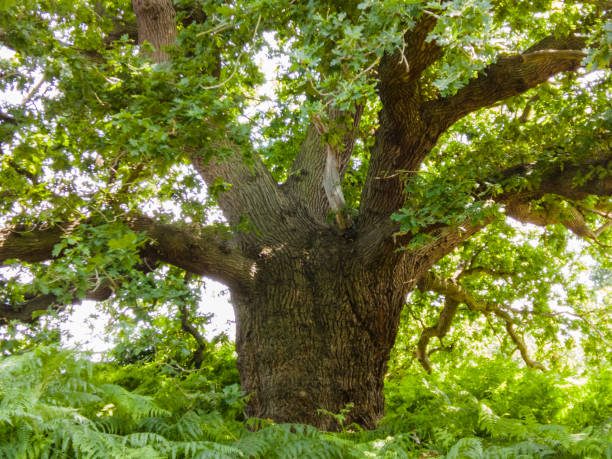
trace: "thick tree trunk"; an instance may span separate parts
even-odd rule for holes
[[[298,422],[311,424],[323,429],[334,430],[341,427],[332,416],[319,413],[318,408],[337,413],[350,403],[354,404],[344,423],[355,422],[366,428],[373,428],[384,413],[383,383],[390,351],[393,345],[398,326],[400,312],[405,299],[404,273],[389,266],[366,266],[356,257],[350,237],[338,235],[330,230],[329,234],[314,234],[308,247],[292,247],[285,245],[264,249],[258,262],[254,292],[231,292],[236,313],[238,364],[243,390],[250,395],[247,411],[249,416],[272,419],[278,422]]]

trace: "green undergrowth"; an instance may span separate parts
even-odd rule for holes
[[[0,359],[0,458],[344,458],[378,457],[389,458],[612,458],[612,370],[609,366],[571,378],[567,375],[523,370],[511,361],[499,359],[468,362],[431,376],[416,370],[392,377],[386,384],[387,414],[376,431],[364,431],[355,426],[343,425],[342,413],[334,415],[342,429],[337,433],[322,432],[310,426],[273,423],[267,420],[243,419],[245,397],[237,384],[231,344],[225,342],[209,355],[200,370],[188,370],[168,363],[150,362],[119,366],[113,363],[95,363],[85,355],[52,346],[43,346]]]

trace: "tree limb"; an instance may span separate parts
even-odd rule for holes
[[[60,302],[55,294],[50,293],[33,295],[26,297],[24,302],[20,304],[12,304],[0,303],[0,324],[6,324],[13,320],[25,323],[31,323],[37,320],[36,312],[49,310],[51,308],[58,312],[62,310],[69,304],[74,304],[79,303],[83,300],[104,301],[114,294],[109,282],[101,282],[86,291],[83,298],[79,298],[74,291],[69,299]]]
[[[190,315],[187,303],[179,300],[178,307],[180,313],[181,325],[182,330],[190,334],[196,342],[197,347],[193,354],[193,362],[196,369],[200,369],[202,363],[204,359],[204,355],[207,345],[207,341],[190,319]],[[185,284],[187,284],[190,278],[190,273],[186,273],[184,280]]]
[[[421,114],[422,99],[419,78],[424,70],[442,56],[443,50],[434,42],[426,42],[428,35],[435,25],[435,19],[430,16],[424,16],[411,31],[406,32],[404,40],[407,46],[393,54],[384,56],[379,67],[379,82],[378,89],[383,109],[379,113],[379,127],[375,134],[375,142],[371,150],[370,164],[361,196],[360,215],[359,220],[362,227],[380,224],[402,205],[405,198],[403,178],[415,172],[423,159],[435,145],[439,136],[436,126],[424,124]]]
[[[230,186],[219,195],[217,202],[231,225],[243,225],[243,230],[237,237],[242,241],[255,246],[260,245],[262,241],[266,243],[274,242],[278,237],[294,207],[282,193],[279,187],[261,160],[255,155],[245,158],[241,148],[228,140],[221,146],[232,151],[220,161],[216,159],[207,160],[195,148],[187,152],[193,165],[211,190],[219,181]],[[153,61],[160,63],[168,60],[169,56],[165,49],[174,44],[177,36],[176,25],[174,21],[175,12],[171,0],[133,0],[133,6],[138,25],[139,43],[146,41],[154,46]]]
[[[429,272],[419,280],[418,286],[420,290],[430,290],[440,294],[457,302],[465,304],[468,308],[474,311],[478,311],[486,315],[491,313],[503,320],[506,330],[508,334],[519,350],[524,361],[531,368],[537,368],[541,370],[545,370],[544,365],[530,358],[524,342],[514,329],[514,321],[510,315],[503,307],[485,300],[479,300],[475,298],[457,282],[453,280],[443,279],[433,273]],[[454,312],[450,319],[454,316]]]
[[[175,43],[177,36],[177,28],[174,20],[175,14],[172,0],[132,0],[132,4],[136,19],[138,35],[138,43],[141,44],[147,42],[153,45],[154,49],[151,56],[154,62],[163,62],[168,60],[169,56],[165,49]]]
[[[612,196],[612,156],[605,155],[597,159],[578,164],[558,164],[542,173],[538,173],[534,164],[525,164],[506,169],[475,190],[474,197],[481,200],[491,199],[504,206],[505,214],[519,221],[544,226],[559,223],[564,225],[578,236],[596,241],[599,235],[610,227],[608,220],[599,228],[592,230],[587,226],[584,216],[580,210],[589,211],[582,206],[572,205],[568,208],[544,204],[537,208],[534,203],[550,193],[571,201],[579,201],[593,195],[607,198]],[[416,249],[419,266],[426,266],[428,270],[435,262],[455,248],[462,242],[492,222],[496,217],[490,217],[475,224],[469,219],[454,227],[441,225],[437,223],[423,229],[420,233],[430,235],[433,240]],[[527,178],[539,176],[537,180],[531,179],[531,186],[524,190],[516,190],[495,194],[490,187],[490,182],[503,184],[512,178],[521,177]],[[391,223],[386,226],[379,225],[370,233],[372,237],[378,237],[382,245],[389,231],[397,231],[398,225]],[[395,237],[395,245],[405,246],[411,242],[412,234]],[[605,209],[606,217],[612,210],[604,204],[599,205]],[[603,170],[611,171],[606,174],[599,174]],[[380,244],[376,250],[380,252]],[[373,241],[368,242],[374,246]]]
[[[418,78],[426,68],[442,56],[442,49],[433,41],[425,41],[435,26],[436,20],[433,16],[423,15],[414,27],[404,34],[402,48],[391,54],[384,54],[378,67],[379,80],[379,89],[384,108],[380,116],[383,120],[387,114],[395,111],[396,102],[401,99],[401,93],[407,101],[419,96]],[[310,201],[309,210],[319,219],[324,218],[330,209],[329,201],[321,184],[327,161],[329,148],[321,143],[321,130],[312,125],[291,170],[294,174],[288,181],[288,185],[300,196],[306,196],[306,202]],[[351,154],[361,115],[362,107],[357,107],[352,126],[348,128],[343,140],[343,150],[335,149],[339,180],[343,178]],[[384,166],[384,161],[370,163],[368,177],[373,176],[379,171],[379,165]],[[386,149],[386,142],[378,142],[378,139],[386,138],[384,126],[377,133],[377,145],[382,149]],[[329,116],[332,122],[343,117],[346,113],[334,111]],[[370,208],[362,206],[361,215],[367,215]],[[402,128],[406,127],[407,123],[403,121]],[[374,160],[379,157],[373,153]],[[362,217],[362,223],[367,219]],[[377,202],[372,209],[377,207]],[[375,151],[379,151],[375,145]]]
[[[546,372],[546,367],[541,363],[530,358],[529,354],[526,347],[524,340],[517,334],[514,328],[512,321],[508,319],[501,315],[500,316],[501,312],[497,311],[496,314],[504,319],[506,331],[516,345],[520,353],[523,360],[529,368],[536,368]]]
[[[219,160],[213,158],[207,161],[195,152],[190,155],[192,164],[208,186],[210,191],[217,183],[227,184],[217,197],[217,203],[232,226],[245,225],[237,236],[240,240],[252,246],[257,246],[281,241],[285,232],[290,230],[292,218],[296,216],[304,217],[300,207],[293,202],[281,189],[272,176],[267,168],[258,157],[253,157],[251,161],[243,157],[238,151]]]
[[[570,36],[563,38],[547,37],[521,54],[510,56],[502,56],[493,64],[484,69],[478,77],[472,80],[454,95],[426,102],[422,106],[423,117],[428,123],[435,124],[443,132],[455,122],[466,115],[481,108],[490,106],[497,102],[522,93],[546,81],[551,77],[562,72],[575,70],[579,67],[585,55],[582,51],[586,44],[586,39],[574,36]]]
[[[423,14],[415,26],[404,34],[402,47],[391,54],[386,54],[383,59],[379,68],[380,84],[382,91],[388,91],[392,86],[414,83],[427,68],[442,57],[444,50],[434,41],[427,41],[428,35],[434,28],[438,19],[433,15]],[[418,88],[411,87],[413,91]]]
[[[309,128],[297,156],[291,166],[289,176],[284,186],[295,199],[301,201],[313,219],[323,222],[330,210],[330,203],[324,188],[324,179],[330,148],[332,152],[332,164],[338,176],[338,181],[341,182],[348,167],[353,150],[358,131],[359,124],[363,110],[363,106],[356,106],[354,113],[350,113],[334,109],[330,109],[327,117],[329,121],[329,126],[318,126],[314,120]],[[331,146],[323,142],[323,134],[330,130],[336,129],[336,125],[343,126],[346,130],[343,135],[341,148]],[[348,126],[345,122],[348,117],[352,118],[352,122]]]
[[[415,355],[425,370],[429,373],[431,373],[431,364],[429,358],[429,353],[427,349],[429,342],[432,337],[437,337],[441,340],[446,335],[450,329],[451,324],[460,303],[452,298],[446,296],[444,306],[435,325],[423,329],[415,351]]]
[[[404,201],[405,181],[414,175],[441,135],[454,123],[467,114],[505,99],[522,93],[546,81],[552,76],[561,72],[577,70],[583,57],[582,49],[585,45],[585,39],[571,36],[564,38],[547,37],[522,54],[501,57],[454,95],[423,102],[418,89],[418,84],[407,77],[397,79],[385,75],[394,73],[381,70],[380,96],[383,107],[379,115],[380,125],[375,137],[375,142],[371,155],[370,167],[362,193],[360,213],[360,221],[366,226],[379,223],[401,207]],[[395,72],[401,72],[394,66]]]
[[[125,220],[128,227],[137,233],[146,232],[149,241],[141,250],[141,257],[150,260],[154,263],[158,261],[174,265],[192,273],[205,276],[234,287],[244,286],[251,282],[250,272],[252,261],[242,256],[232,242],[222,230],[214,227],[205,227],[196,229],[158,222],[148,217],[141,216]],[[60,242],[63,236],[71,233],[78,226],[77,221],[62,225],[57,224],[47,228],[9,228],[0,230],[0,267],[8,260],[13,259],[33,263],[53,259],[53,247]]]
[[[549,193],[571,201],[580,201],[591,195],[606,197],[612,196],[612,156],[608,154],[601,158],[583,163],[570,165],[562,164],[545,172],[537,182],[532,184],[532,188],[522,191],[509,191],[492,197],[495,201],[504,205],[506,214],[522,222],[544,226],[556,223],[561,223],[577,235],[583,237],[595,240],[608,227],[605,223],[600,229],[591,230],[587,225],[580,209],[587,209],[570,205],[569,209],[564,209],[559,206],[542,206],[535,208],[532,204]],[[500,173],[495,181],[503,182],[513,177],[528,177],[535,172],[535,164],[523,164],[506,170]],[[609,171],[602,174],[597,171]]]

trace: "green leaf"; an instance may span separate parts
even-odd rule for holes
[[[129,232],[124,234],[121,238],[116,239],[112,239],[108,241],[108,245],[111,249],[122,250],[129,248],[134,246],[136,241],[138,237],[135,233]]]

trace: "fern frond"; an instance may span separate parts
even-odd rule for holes
[[[467,437],[459,440],[453,445],[446,456],[446,459],[485,459],[482,442],[479,438]]]
[[[232,459],[248,457],[239,449],[234,446],[225,445],[213,442],[201,441],[192,441],[190,442],[172,442],[167,452],[168,456],[172,459],[183,458],[195,458],[199,457],[204,458],[215,458]]]
[[[166,438],[161,435],[155,433],[149,432],[138,432],[123,436],[121,440],[124,445],[135,447],[141,447],[154,445],[158,445],[162,449],[166,449],[170,447],[170,442]]]
[[[479,426],[494,438],[498,438],[520,440],[524,440],[528,438],[529,428],[519,420],[497,416],[486,404],[482,403],[480,405],[479,418]]]
[[[123,387],[112,384],[102,384],[99,388],[105,399],[111,401],[123,415],[134,420],[138,420],[147,417],[169,415],[168,411],[159,407],[153,402],[151,397],[136,394],[125,389]]]

